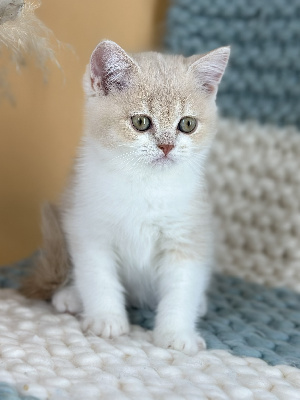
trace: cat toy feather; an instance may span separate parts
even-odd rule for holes
[[[25,64],[26,56],[30,56],[34,58],[38,67],[42,69],[45,75],[47,71],[46,66],[48,61],[52,62],[59,68],[61,68],[56,58],[54,47],[62,45],[55,37],[52,31],[41,21],[35,16],[35,10],[40,7],[41,3],[39,0],[35,1],[25,0],[0,0],[0,55],[3,55],[4,51],[8,52],[8,57],[1,57],[0,72],[0,98],[5,97],[13,103],[15,102],[9,88],[6,65],[9,61],[13,63],[19,71]]]
[[[39,66],[45,68],[46,61],[50,60],[59,65],[56,59],[54,51],[51,44],[51,40],[54,36],[51,30],[35,16],[34,12],[41,5],[41,1],[13,0],[0,0],[0,49],[4,46],[9,49],[13,60],[18,67],[24,64],[24,58],[25,54],[34,55]]]

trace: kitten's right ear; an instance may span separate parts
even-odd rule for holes
[[[113,91],[121,91],[129,87],[134,76],[138,71],[139,68],[132,58],[128,56],[124,50],[114,42],[108,40],[104,40],[98,44],[92,54],[90,61],[90,80],[93,91],[97,94],[102,94],[106,95]]]
[[[217,92],[219,84],[222,78],[226,68],[229,59],[230,53],[230,47],[228,46],[226,47],[222,47],[200,56],[192,56],[191,59],[192,63],[189,68],[193,73],[196,78],[198,88],[207,94],[215,96]]]

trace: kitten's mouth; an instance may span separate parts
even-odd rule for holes
[[[152,164],[155,165],[166,166],[174,164],[175,161],[169,157],[167,156],[162,156],[158,158],[157,158],[152,161]]]

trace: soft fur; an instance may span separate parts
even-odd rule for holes
[[[24,279],[20,290],[26,297],[48,300],[52,298],[54,292],[63,285],[68,282],[71,268],[71,266],[64,235],[61,224],[61,219],[57,207],[46,203],[42,210],[42,223],[43,245],[42,249],[35,258],[32,273]]]
[[[205,346],[203,339],[196,334],[194,329],[197,317],[204,314],[206,309],[205,292],[209,281],[212,250],[209,211],[204,180],[205,160],[215,133],[216,113],[215,99],[218,85],[224,72],[229,56],[229,47],[224,47],[204,55],[187,58],[156,53],[145,53],[130,55],[113,42],[103,41],[95,49],[84,78],[86,96],[85,119],[85,131],[73,175],[62,201],[62,222],[73,266],[73,281],[55,293],[53,303],[59,311],[82,312],[82,328],[104,337],[114,337],[129,332],[129,325],[125,308],[126,304],[155,308],[157,313],[154,337],[158,345],[183,351],[190,354]],[[139,132],[133,126],[130,118],[135,115],[147,115],[153,122],[149,131]],[[190,134],[179,132],[178,123],[185,116],[195,117],[198,122],[196,130]],[[162,148],[166,145],[175,146],[166,156]]]

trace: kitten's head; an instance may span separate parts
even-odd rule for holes
[[[95,139],[101,149],[111,154],[111,158],[122,164],[158,168],[167,168],[184,163],[196,164],[206,153],[215,132],[216,109],[215,100],[218,87],[226,67],[230,52],[230,47],[223,47],[202,55],[186,58],[182,56],[166,55],[153,52],[128,55],[122,48],[112,41],[102,41],[94,50],[84,78],[84,86],[87,98],[86,115],[87,134]]]

